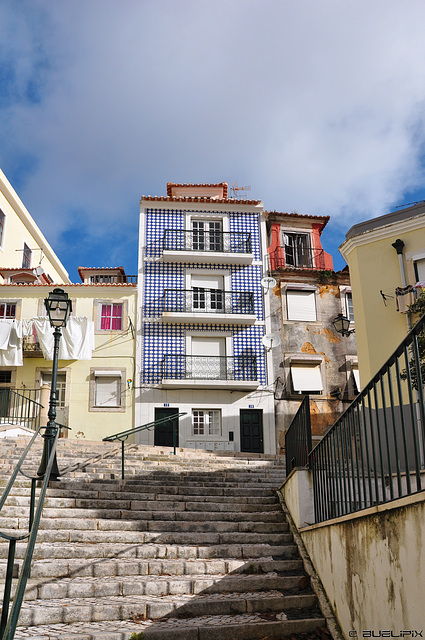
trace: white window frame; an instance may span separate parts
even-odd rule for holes
[[[23,245],[22,254],[22,269],[31,269],[31,267],[33,252],[28,243],[24,241]],[[24,265],[24,259],[26,255],[28,256],[29,254],[29,261],[28,265]],[[28,252],[26,254],[26,250],[27,248]]]
[[[222,415],[220,409],[192,409],[192,437],[222,437]],[[199,421],[197,430],[195,428],[195,417],[199,418],[201,415],[195,416],[195,414],[203,414],[202,425]],[[202,426],[202,434],[199,429]]]
[[[119,299],[94,299],[93,313],[93,317],[95,328],[95,334],[105,335],[106,334],[118,334],[127,332],[128,322],[128,307],[127,300]],[[122,329],[101,329],[102,311],[102,305],[114,305],[118,304],[122,306]]]
[[[125,384],[126,378],[126,369],[112,368],[106,368],[92,367],[90,370],[90,382],[89,405],[89,411],[94,412],[118,412],[123,413],[126,409],[126,388]],[[117,394],[119,397],[119,402],[115,405],[101,405],[97,404],[97,380],[101,378],[110,379],[114,378],[118,380],[117,385]]]

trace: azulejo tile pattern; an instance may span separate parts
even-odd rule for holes
[[[164,233],[166,229],[184,230],[186,212],[179,210],[154,208],[146,211],[146,250],[144,271],[143,308],[143,339],[141,384],[159,384],[163,376],[164,355],[186,356],[186,336],[204,332],[212,335],[225,332],[232,337],[234,358],[255,357],[256,376],[261,385],[266,385],[266,366],[264,350],[261,340],[264,334],[263,325],[242,326],[218,324],[166,324],[157,321],[161,315],[165,289],[185,289],[186,270],[207,269],[217,273],[225,271],[230,272],[232,292],[253,292],[255,313],[258,321],[264,320],[263,295],[261,284],[262,271],[260,265],[218,265],[214,263],[214,255],[212,251],[210,264],[160,262]],[[217,212],[218,217],[228,216],[230,232],[242,232],[251,234],[251,245],[255,260],[261,259],[259,216],[255,213],[237,212]],[[171,359],[177,367],[181,366],[182,358]],[[179,373],[176,369],[174,374],[177,378]],[[212,218],[216,214],[211,212]]]

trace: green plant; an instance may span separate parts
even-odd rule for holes
[[[129,640],[143,640],[144,636],[144,633],[142,632],[139,633],[133,632]]]
[[[321,284],[325,284],[329,282],[335,276],[335,272],[332,270],[322,270],[317,273],[317,278],[319,283]]]

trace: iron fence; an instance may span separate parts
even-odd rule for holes
[[[165,355],[163,361],[163,379],[171,379],[183,380],[185,379],[202,380],[257,381],[257,357],[249,355],[244,355],[232,357],[222,356],[194,356],[172,355]]]
[[[271,270],[286,268],[309,269],[321,270],[325,270],[325,253],[323,249],[317,249],[305,247],[297,248],[290,246],[278,247],[270,256]]]
[[[425,359],[423,334],[425,323],[425,315],[413,328],[402,343],[331,429],[309,455],[309,465],[312,470],[316,522],[344,515],[420,491],[425,487],[425,427],[424,388]]]
[[[310,411],[309,396],[305,396],[291,424],[286,433],[285,439],[286,473],[287,477],[293,468],[300,467],[306,467],[308,464],[308,456],[312,448],[311,424],[310,417]]]
[[[214,230],[210,231],[206,230],[189,231],[183,230],[173,230],[167,229],[164,231],[163,244],[163,250],[184,251],[205,251],[235,253],[252,253],[251,240],[251,234],[244,232],[223,232]]]
[[[3,386],[0,390],[0,424],[22,425],[35,430],[40,426],[40,413],[42,405],[38,402],[40,389],[14,389]]]
[[[163,309],[164,312],[192,312],[220,314],[220,313],[233,314],[254,314],[254,298],[252,292],[231,292],[214,289],[195,288],[191,290],[166,289],[164,292]]]

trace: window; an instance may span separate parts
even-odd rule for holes
[[[116,303],[110,304],[106,303],[101,305],[100,330],[106,330],[121,331],[123,326],[123,305],[120,303]]]
[[[193,308],[200,311],[220,311],[224,309],[223,276],[213,275],[191,275],[191,283],[193,294]]]
[[[0,209],[0,246],[4,245],[3,244],[4,235],[5,223],[5,214]]]
[[[287,316],[288,320],[316,321],[316,314],[315,291],[309,290],[287,290],[286,296],[287,304]]]
[[[10,370],[0,370],[0,384],[11,384],[12,380],[12,371]]]
[[[62,374],[58,373],[57,376],[56,390],[57,394],[56,401],[57,399],[57,408],[61,409],[65,408],[66,404],[65,400],[66,396],[66,374]],[[51,385],[52,378],[52,374],[43,372],[42,376],[43,384],[47,383],[47,384]]]
[[[287,266],[301,267],[306,268],[312,267],[311,251],[310,246],[310,238],[309,234],[285,233],[283,235],[283,240],[285,252],[285,262]]]
[[[220,436],[221,434],[221,414],[220,410],[193,410],[192,415],[193,436],[199,435]]]
[[[323,391],[323,387],[320,364],[314,363],[291,363],[290,368],[291,372],[292,388],[295,393],[308,393],[319,394]]]
[[[104,283],[113,283],[117,282],[117,276],[115,275],[108,275],[104,274],[102,275],[94,275],[90,276],[90,282],[91,284]]]
[[[354,379],[355,385],[355,392],[358,393],[361,391],[360,378],[359,370],[358,365],[354,364],[352,366],[352,371]]]
[[[96,412],[125,412],[126,408],[126,395],[125,391],[126,369],[96,369],[92,368],[90,371],[90,396],[89,411]]]
[[[30,268],[31,266],[31,260],[32,252],[31,250],[25,242],[24,244],[23,253],[22,268]]]
[[[414,261],[414,266],[415,272],[416,282],[420,282],[425,281],[425,258],[418,260]]]
[[[192,220],[193,244],[193,250],[204,251],[223,251],[223,242],[222,225],[221,221]]]
[[[5,302],[1,302],[0,305],[0,319],[12,319],[16,317],[16,303]]]
[[[346,317],[351,321],[349,322],[354,322],[354,313],[353,308],[352,293],[350,292],[346,292],[345,296],[346,302]]]

